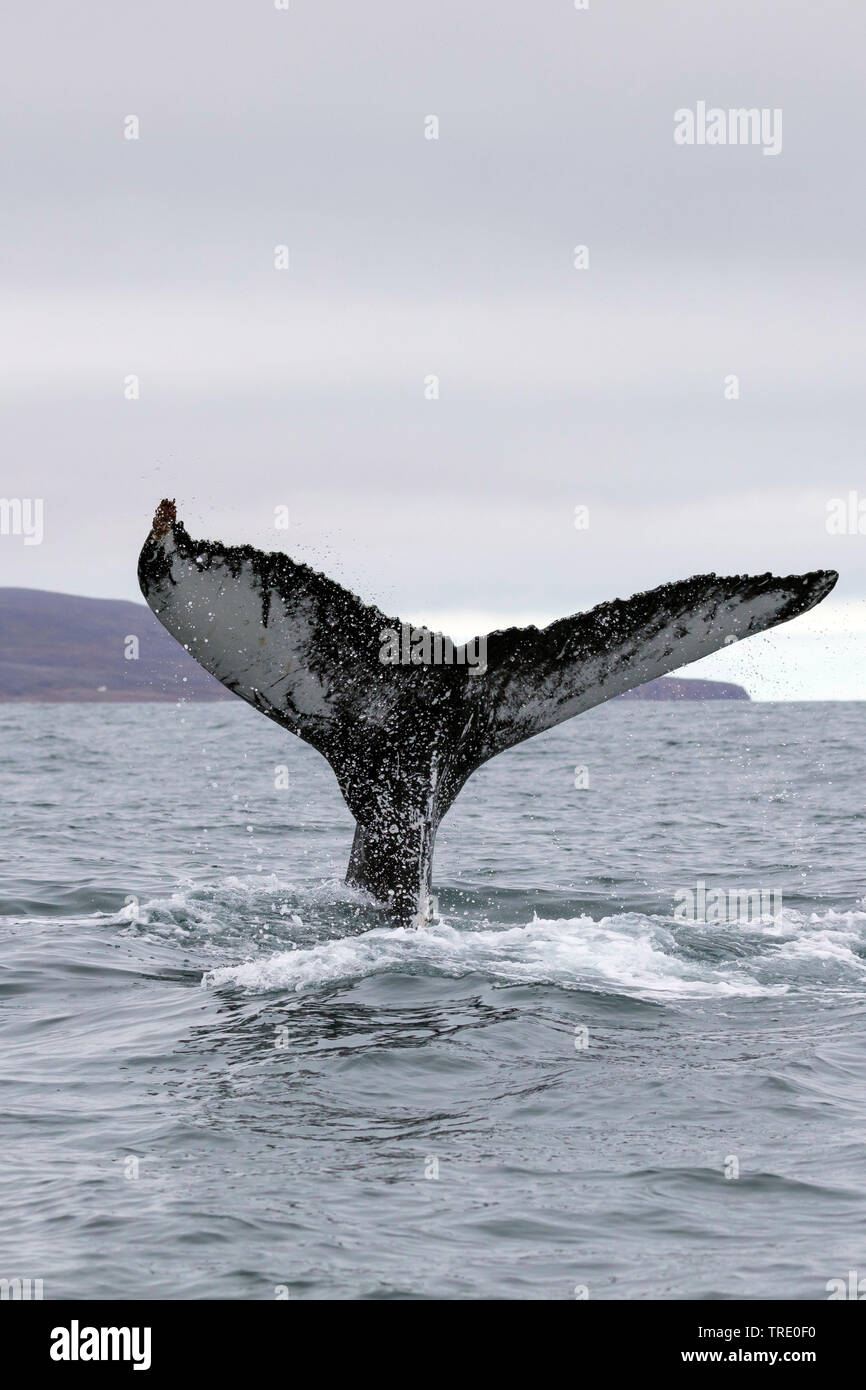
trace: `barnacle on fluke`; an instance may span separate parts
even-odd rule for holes
[[[372,893],[399,923],[423,920],[429,912],[432,857],[437,827],[470,774],[493,755],[615,696],[716,651],[728,642],[767,630],[812,608],[830,592],[838,576],[831,570],[796,576],[694,576],[557,621],[544,628],[508,628],[474,640],[485,651],[483,664],[439,635],[412,628],[412,656],[385,660],[386,634],[406,627],[320,573],[281,554],[191,538],[176,517],[174,501],[162,501],[139,559],[139,583],[147,602],[165,627],[225,686],[319,750],[330,763],[357,824],[347,879]]]

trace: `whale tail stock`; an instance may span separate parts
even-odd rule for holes
[[[400,924],[422,920],[428,915],[433,849],[438,825],[472,771],[502,750],[630,689],[714,652],[729,642],[766,630],[811,609],[833,589],[837,574],[825,570],[787,578],[703,575],[670,584],[557,621],[545,628],[511,628],[486,635],[486,667],[473,666],[459,648],[449,664],[382,659],[384,637],[402,626],[330,579],[283,554],[192,539],[177,519],[173,501],[162,501],[138,561],[139,584],[150,608],[173,636],[227,688],[312,745],[330,762],[356,824],[347,880],[371,892]]]

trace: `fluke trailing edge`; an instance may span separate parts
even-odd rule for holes
[[[838,575],[826,570],[788,578],[702,575],[599,606],[545,627],[511,628],[486,635],[483,666],[465,659],[474,644],[440,665],[416,652],[408,663],[383,660],[384,633],[401,631],[400,620],[387,617],[330,579],[283,554],[192,539],[176,517],[174,502],[162,501],[139,559],[139,584],[150,607],[169,632],[226,687],[316,748],[330,763],[357,825],[346,879],[382,901],[398,924],[424,920],[428,916],[433,848],[438,825],[470,774],[493,755],[623,692],[712,653],[730,641],[763,631],[811,609],[832,590]]]

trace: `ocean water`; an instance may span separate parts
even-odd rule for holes
[[[439,917],[421,931],[390,929],[377,908],[342,884],[353,827],[325,761],[244,705],[0,705],[4,841],[0,935],[0,1277],[42,1278],[45,1297],[208,1298],[826,1299],[828,1280],[866,1269],[866,857],[863,853],[866,704],[607,705],[501,756],[474,774],[441,827],[433,873]],[[676,909],[699,884],[728,893],[723,921],[686,921]],[[730,891],[765,891],[764,916],[732,910]]]

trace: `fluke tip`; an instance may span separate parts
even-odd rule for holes
[[[176,499],[162,499],[154,515],[152,526],[152,533],[157,540],[166,535],[176,520]]]

